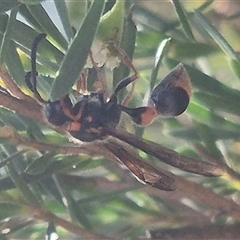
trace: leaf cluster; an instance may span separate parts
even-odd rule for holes
[[[43,239],[46,234],[50,240],[57,234],[60,239],[79,239],[138,238],[143,236],[158,239],[206,239],[239,238],[240,209],[239,204],[240,174],[239,155],[240,123],[239,119],[240,86],[239,39],[240,35],[239,20],[240,4],[236,1],[223,4],[229,4],[229,11],[224,12],[217,0],[195,1],[125,1],[125,8],[120,19],[111,18],[112,24],[101,24],[101,16],[113,8],[115,1],[80,1],[0,0],[0,168],[0,238]],[[88,52],[95,40],[108,41],[103,37],[115,35],[108,28],[119,21],[123,21],[121,45],[133,62],[140,76],[136,83],[133,95],[129,105],[133,107],[145,105],[152,88],[181,61],[191,78],[193,93],[189,107],[183,115],[174,119],[159,119],[145,129],[136,127],[123,115],[122,125],[125,131],[136,134],[127,136],[132,142],[130,146],[116,139],[103,142],[76,145],[68,140],[61,130],[48,125],[42,112],[42,107],[33,99],[24,82],[25,72],[30,70],[30,54],[32,43],[36,36],[43,32],[47,34],[47,39],[41,42],[38,49],[37,60],[39,75],[38,88],[45,99],[56,100],[63,94],[72,92],[72,88],[77,81],[86,63]],[[108,69],[104,69],[109,92],[123,78],[129,75],[129,70],[123,63],[112,72]],[[159,185],[154,184],[156,179],[165,180],[173,179],[173,188],[171,192],[159,190]],[[88,90],[96,90],[96,74],[89,74]],[[130,174],[140,172],[150,186],[140,183]],[[139,140],[144,147],[140,151],[133,147]],[[120,97],[121,100],[132,91],[129,87]],[[194,169],[194,174],[186,170],[190,168]],[[202,174],[203,169],[210,174]],[[116,136],[121,137],[121,131]]]

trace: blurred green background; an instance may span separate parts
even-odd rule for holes
[[[240,3],[236,1],[176,1],[157,0],[153,1],[125,1],[125,12],[105,22],[100,22],[99,32],[95,35],[104,1],[98,1],[85,17],[92,1],[74,1],[0,0],[0,40],[1,44],[0,67],[1,91],[0,128],[0,167],[0,239],[42,239],[47,235],[49,239],[55,239],[55,232],[62,239],[80,239],[109,238],[126,239],[146,237],[146,231],[154,229],[158,231],[170,230],[170,239],[189,239],[184,235],[171,235],[171,230],[176,228],[189,233],[188,229],[197,229],[190,239],[218,239],[217,231],[226,240],[224,229],[229,233],[229,239],[233,239],[240,234],[236,229],[230,231],[240,220],[239,206],[240,196],[239,192],[240,120],[240,80],[239,45],[240,33]],[[143,129],[133,125],[125,115],[122,122],[126,130],[200,161],[204,160],[226,169],[231,169],[234,173],[223,174],[219,177],[206,177],[188,173],[169,166],[143,152],[139,152],[140,156],[151,165],[170,171],[188,181],[196,183],[200,190],[207,188],[218,200],[214,209],[204,198],[180,189],[171,192],[167,192],[139,183],[127,169],[101,155],[81,154],[66,154],[68,147],[73,145],[67,138],[33,118],[21,108],[15,110],[14,103],[9,96],[19,99],[20,106],[27,106],[29,99],[25,99],[14,87],[18,86],[25,93],[32,96],[24,81],[25,72],[30,70],[30,51],[33,40],[41,32],[47,33],[47,40],[41,43],[38,50],[38,69],[40,77],[38,88],[44,98],[57,99],[63,93],[69,93],[86,62],[87,54],[86,49],[98,41],[107,43],[114,33],[113,29],[124,24],[122,46],[130,57],[139,74],[131,101],[129,105],[133,107],[146,105],[151,89],[165,77],[179,62],[183,63],[191,79],[193,92],[190,104],[186,112],[177,118],[159,118],[152,124]],[[104,66],[106,84],[110,93],[119,80],[130,74],[129,69],[122,65],[113,71]],[[50,146],[50,151],[38,148],[29,148],[27,141],[21,143],[17,135],[32,142],[37,141]],[[88,89],[94,92],[99,87],[94,77],[89,76]],[[60,226],[67,226],[49,213],[69,221],[70,226],[67,230]],[[105,5],[103,11],[105,13],[112,9],[115,2],[110,0]],[[119,95],[122,100],[131,89],[130,85],[125,91]],[[6,126],[10,127],[9,134],[14,128],[16,135],[10,134],[6,137]],[[77,236],[71,228],[75,225],[82,233]],[[155,238],[164,239],[164,235],[155,235]],[[59,148],[55,150],[52,144],[59,144]],[[76,32],[75,45],[71,43]],[[147,237],[154,238],[152,231]],[[237,210],[233,213],[232,203]],[[208,230],[216,227],[217,232]],[[220,208],[221,202],[226,208]],[[105,60],[112,62],[111,58]]]

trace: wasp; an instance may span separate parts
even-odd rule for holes
[[[144,106],[135,108],[130,108],[119,103],[118,100],[118,93],[132,83],[138,78],[138,73],[129,59],[127,63],[134,74],[120,81],[115,88],[109,99],[105,100],[103,91],[78,93],[78,98],[75,104],[72,103],[69,95],[62,96],[59,100],[53,101],[43,99],[37,89],[37,77],[38,73],[36,69],[36,58],[37,48],[41,40],[45,38],[47,34],[41,34],[36,37],[33,43],[31,51],[31,71],[26,74],[25,79],[28,88],[33,92],[35,97],[40,103],[44,105],[45,113],[47,119],[50,124],[64,128],[72,137],[84,142],[91,142],[97,140],[102,140],[113,134],[106,129],[114,130],[117,126],[120,120],[121,112],[125,112],[130,116],[134,123],[140,126],[145,126],[150,124],[159,116],[169,116],[174,117],[183,113],[188,106],[191,94],[191,86],[189,78],[182,64],[179,65],[156,86],[151,93],[150,100],[148,106]],[[88,52],[95,69],[97,67],[92,56],[91,51]]]
[[[180,64],[174,69],[155,87],[151,93],[148,105],[134,108],[130,108],[118,102],[118,96],[119,92],[138,79],[138,73],[122,48],[115,46],[117,50],[122,56],[122,61],[126,65],[133,71],[133,75],[125,78],[118,83],[110,97],[106,100],[103,91],[92,92],[88,92],[86,88],[86,79],[83,77],[80,82],[80,86],[84,88],[82,92],[78,90],[76,95],[77,101],[73,105],[69,94],[62,96],[59,100],[53,101],[43,99],[37,89],[37,79],[36,58],[37,48],[41,40],[45,38],[47,34],[41,34],[36,37],[33,43],[31,51],[31,71],[26,73],[25,80],[28,87],[33,93],[37,101],[43,105],[48,122],[54,126],[62,128],[74,138],[84,142],[93,142],[97,140],[101,141],[101,146],[109,151],[134,174],[137,179],[152,186],[162,190],[171,191],[175,189],[173,178],[137,158],[130,152],[126,150],[124,146],[112,141],[102,141],[110,136],[118,139],[151,155],[172,166],[188,172],[200,174],[206,176],[217,176],[214,165],[208,163],[203,161],[199,161],[186,157],[183,158],[177,153],[172,150],[165,148],[148,140],[144,140],[132,134],[126,132],[122,132],[116,129],[119,123],[122,111],[128,114],[134,123],[140,126],[145,126],[151,124],[158,116],[169,117],[174,117],[180,115],[187,109],[191,95],[191,86],[190,79],[183,65]],[[100,73],[100,69],[94,61],[91,51],[89,49],[89,55],[94,67],[97,71],[98,79],[102,77]]]

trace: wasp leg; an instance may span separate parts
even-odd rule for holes
[[[138,77],[138,73],[125,51],[120,46],[119,42],[115,40],[114,42],[114,46],[115,48],[119,53],[121,57],[122,62],[131,70],[132,70],[134,74],[133,75],[122,80],[117,86],[115,90],[115,94],[123,88],[127,86],[128,84],[132,83],[132,88],[124,99],[122,103],[122,105],[127,106],[130,101],[132,97],[134,91],[135,85],[135,81]]]
[[[95,70],[96,70],[97,74],[98,81],[100,82],[102,86],[101,87],[101,88],[106,95],[108,96],[108,89],[104,79],[105,79],[104,76],[103,72],[101,68],[97,66],[96,62],[94,60],[92,51],[89,48],[88,52],[89,50],[89,56]]]
[[[78,93],[83,92],[81,93],[86,94],[88,93],[87,86],[87,76],[88,74],[87,69],[85,69],[77,83],[77,91]]]

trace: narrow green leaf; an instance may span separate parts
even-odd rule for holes
[[[191,116],[191,118],[203,124],[205,124],[209,126],[210,127],[217,127],[225,129],[238,130],[240,129],[240,125],[231,121],[230,121],[225,118],[221,117],[221,116],[216,114],[215,112],[210,109],[203,106],[193,101],[191,101],[187,109],[187,114]]]
[[[206,148],[210,155],[215,157],[218,159],[222,159],[222,155],[220,151],[219,150],[216,145],[216,140],[217,142],[216,136],[214,136],[212,129],[207,126],[207,125],[199,123],[200,122],[195,121],[195,126],[197,130],[198,134],[203,142]]]
[[[19,172],[21,172],[25,169],[26,165],[24,161],[25,160],[23,155],[18,155],[18,158],[14,159],[14,165],[15,169]],[[9,155],[9,157],[13,155],[18,151],[16,147],[5,143],[1,145],[1,148],[8,157]],[[12,163],[11,161],[10,163]]]
[[[22,215],[22,206],[18,204],[7,202],[0,202],[0,221],[5,220],[3,219],[9,218],[14,216],[18,216]]]
[[[5,58],[5,62],[7,66],[7,68],[12,78],[19,86],[21,86],[26,83],[24,81],[25,73],[24,68],[22,64],[21,60],[16,48],[16,44],[11,40],[9,44],[8,54],[7,54]]]
[[[237,60],[231,58],[230,60],[229,58],[229,63],[231,67],[231,68],[238,79],[240,80],[240,62]]]
[[[83,206],[79,204],[70,196],[67,197],[68,201],[68,209],[73,220],[78,221],[84,228],[88,229],[92,229],[92,224],[89,220],[88,217],[85,212]]]
[[[173,58],[182,59],[194,59],[194,60],[199,57],[207,57],[212,54],[218,51],[219,49],[218,47],[208,44],[210,43],[204,44],[206,43],[187,42],[183,42],[177,41],[173,39],[171,42],[171,49],[170,53]]]
[[[156,52],[154,67],[151,74],[150,85],[150,92],[152,91],[156,83],[157,76],[159,71],[160,65],[162,61],[162,60],[169,48],[169,43],[170,45],[171,38],[167,38],[169,39],[164,39],[160,44],[157,50],[157,54]]]
[[[90,49],[94,38],[103,9],[105,1],[103,0],[95,0],[92,4],[87,14],[81,27],[76,34],[67,52],[59,70],[59,74],[55,80],[52,87],[50,99],[53,100],[59,99],[61,95],[69,92],[72,86],[80,76],[80,74],[86,62],[88,54],[88,49]]]
[[[191,141],[191,142],[195,141],[199,141],[201,140],[198,134],[197,133],[196,129],[188,129],[186,130],[179,130],[169,131],[169,134],[175,138],[183,139],[188,142]]]
[[[7,165],[7,166],[9,173],[9,174],[12,179],[12,180],[16,186],[21,191],[24,196],[32,205],[39,206],[39,203],[37,199],[32,191],[16,170],[14,166],[10,161]]]
[[[69,20],[68,13],[65,1],[63,0],[54,0],[55,5],[59,16],[63,26],[63,27],[69,42],[72,39],[73,35],[73,34]]]
[[[32,175],[36,175],[44,172],[53,159],[56,155],[57,153],[54,151],[45,154],[39,158],[35,159],[29,166],[28,164],[27,170],[26,168],[25,172]]]
[[[208,8],[214,1],[215,0],[209,0],[205,2],[198,8],[196,9],[200,12],[202,12]]]
[[[74,156],[70,158],[69,157],[66,159],[55,161],[51,161],[47,164],[50,164],[46,167],[46,171],[44,173],[45,176],[49,176],[53,174],[55,174],[63,171],[72,170],[74,165],[78,165],[79,164],[81,169],[82,169],[82,165],[87,164],[87,162],[88,161],[89,163],[89,156],[85,156],[85,155],[80,157],[78,156]],[[87,159],[87,161],[86,160],[84,159]]]
[[[173,0],[170,2],[172,2],[175,8],[177,14],[179,18],[181,24],[186,35],[191,41],[195,41],[194,35],[193,34],[189,23],[187,17],[185,13],[185,10],[182,5],[178,0]]]
[[[19,8],[19,12],[25,19],[34,29],[39,31],[40,32],[44,32],[43,28],[42,27],[37,21],[30,11],[29,10],[25,4],[22,4]]]
[[[60,203],[64,206],[65,204],[63,199],[63,195],[61,187],[60,187],[57,178],[56,180],[56,176],[50,176],[50,177],[42,179],[40,183],[42,187],[48,191],[55,199],[58,203]]]
[[[21,2],[25,4],[33,5],[38,4],[46,0],[19,0],[19,2]]]
[[[203,92],[195,92],[193,97],[194,99],[208,108],[216,110],[223,111],[234,114],[234,115],[238,116],[240,115],[239,100],[238,102],[235,98],[235,101],[229,98],[230,99],[227,99],[214,95]]]
[[[46,162],[49,164],[46,168],[45,172],[38,174],[34,175],[23,172],[21,175],[23,178],[28,180],[29,181],[27,182],[32,184],[42,180],[60,172],[65,172],[69,170],[73,170],[73,166],[77,165],[76,166],[76,169],[81,169],[90,161],[88,156],[78,157],[80,156],[73,156],[73,157],[61,160]],[[1,179],[0,180],[0,192],[3,191],[9,190],[15,187],[12,183],[11,179],[7,178],[3,178]],[[104,164],[101,162],[102,164],[98,164],[102,166]],[[77,185],[79,185],[78,182]],[[87,159],[89,160],[84,160]]]
[[[0,13],[2,13],[10,10],[21,5],[18,0],[7,0],[9,1],[4,0],[0,0]]]
[[[0,53],[0,65],[2,65],[5,61],[5,60],[8,50],[10,42],[11,38],[10,40],[11,32],[12,30],[16,20],[16,17],[18,9],[16,8],[11,11],[6,30],[4,34],[4,35],[1,46]]]
[[[47,35],[51,36],[54,40],[55,41],[59,44],[62,49],[66,50],[68,45],[67,46],[67,42],[63,36],[53,22],[43,7],[39,4],[40,5],[29,5],[27,6],[29,10],[35,18],[37,21],[42,27]]]
[[[93,197],[90,196],[86,198],[80,199],[78,202],[79,205],[85,205],[90,204],[97,201],[100,202],[100,201],[103,202],[110,201],[112,199],[116,198],[116,196],[120,196],[122,194],[126,194],[128,192],[136,190],[143,187],[140,185],[136,185],[134,186],[128,187],[118,190],[112,190],[111,192],[99,194],[97,199],[94,195]]]
[[[122,29],[123,31],[125,12],[125,0],[116,0],[116,2],[110,11],[109,11],[102,16],[100,21],[98,30],[97,35],[96,37],[101,40],[105,42],[108,42],[116,37],[116,31],[118,31],[118,36],[121,37]]]
[[[164,38],[168,37],[165,34],[166,32],[171,31],[171,36],[173,37],[177,37],[180,39],[184,38],[185,36],[186,35],[182,32],[184,31],[179,30],[178,25],[179,27],[179,21],[170,22],[163,17],[158,14],[159,15],[157,15],[153,12],[149,10],[145,9],[139,5],[135,5],[137,6],[134,6],[134,14],[137,19],[141,18],[140,19],[140,21],[146,29],[157,31],[159,35],[159,33],[164,34]],[[144,19],[147,19],[147,22],[141,19],[144,15]]]
[[[22,151],[17,152],[3,160],[3,161],[0,162],[0,168],[4,167],[8,162],[13,160],[19,157],[20,155],[21,157],[23,153],[27,151],[26,150],[22,150]]]
[[[130,15],[125,19],[124,26],[122,34],[122,36],[120,44],[121,48],[124,49],[125,52],[129,59],[132,60],[134,54],[136,39],[136,27],[132,19],[132,16]],[[126,77],[128,77],[130,73],[130,70],[128,66],[121,62],[119,67],[115,69],[114,68],[113,80],[113,84],[114,86],[118,84],[117,83]],[[123,99],[123,92],[121,92],[119,96],[119,99]]]
[[[1,39],[3,39],[3,36],[7,27],[8,22],[9,18],[9,16],[7,14],[3,13],[4,14],[0,14],[0,25]]]
[[[25,130],[25,128],[21,121],[19,121],[19,116],[17,114],[5,109],[2,109],[0,113],[0,119],[3,124],[8,126],[12,126],[14,128],[19,130],[20,131]]]
[[[190,141],[199,141],[201,140],[195,127],[194,129],[180,130],[169,131],[169,135],[170,134],[175,137],[182,139],[189,142]],[[220,131],[218,127],[217,129],[212,128],[212,132],[216,140],[238,140],[240,137],[240,133],[235,131],[221,130]]]
[[[231,46],[226,40],[211,23],[199,12],[195,11],[194,15],[196,19],[196,22],[200,24],[200,26],[208,32],[208,33],[214,40],[225,53],[230,57],[234,59],[239,61],[240,60],[238,55]]]
[[[24,124],[26,128],[26,130],[28,137],[37,141],[42,142],[46,141],[45,135],[43,134],[42,130],[36,121],[33,121],[33,120],[23,116],[18,117],[21,119]]]
[[[164,126],[166,126],[166,129],[176,130],[181,129],[184,127],[180,121],[176,118],[168,118],[164,119]]]
[[[30,54],[30,50],[32,46],[32,44],[35,38],[39,33],[25,24],[17,20],[12,27],[10,38],[13,40],[17,43],[18,43],[20,48],[27,53]],[[64,56],[62,52],[45,39],[41,43],[38,49],[38,50],[41,54],[40,55],[40,59],[44,58],[43,57],[43,56],[47,59],[56,59],[57,62],[61,62]],[[5,32],[6,25],[8,21],[8,17],[7,14],[0,14],[0,32],[3,33]],[[53,64],[49,64],[49,60],[47,66],[51,67],[52,65]],[[58,67],[54,69],[57,71]]]

